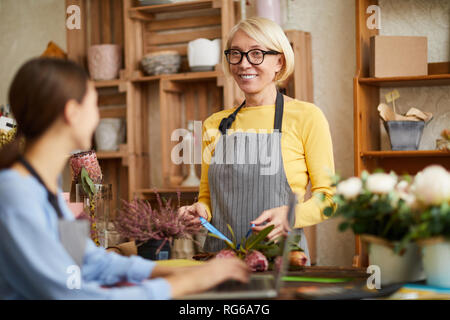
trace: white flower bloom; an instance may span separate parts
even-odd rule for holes
[[[361,192],[362,188],[362,184],[361,180],[357,177],[352,177],[339,183],[337,186],[336,193],[342,195],[346,199],[352,199],[358,196]]]
[[[386,194],[394,190],[394,188],[397,182],[397,178],[395,175],[383,173],[374,173],[376,174],[371,174],[367,179],[366,186],[368,190],[369,191],[373,193],[382,194]]]
[[[407,181],[403,180],[397,184],[395,188],[400,199],[404,200],[409,207],[414,207],[416,202],[416,198],[414,194],[411,189],[412,189],[412,187]]]
[[[431,165],[426,168],[422,171],[417,174],[415,178],[413,187],[416,197],[422,202],[426,205],[439,205],[446,201],[450,201],[450,173],[443,167],[439,165]]]

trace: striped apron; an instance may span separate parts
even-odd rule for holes
[[[245,102],[228,117],[223,119],[220,125],[221,135],[215,147],[209,168],[208,175],[212,214],[212,224],[231,240],[231,235],[227,227],[227,223],[232,227],[238,244],[244,238],[250,227],[250,222],[260,216],[263,211],[281,206],[288,205],[289,195],[292,191],[287,179],[283,164],[281,146],[282,123],[284,103],[282,94],[277,92],[274,126],[274,133],[237,132],[227,135],[226,131],[231,125],[240,109],[244,106]],[[208,252],[218,251],[226,247],[224,241],[211,237],[207,237],[203,248]],[[308,266],[310,262],[307,242],[303,229],[298,229],[294,231],[301,234],[300,246],[308,258]]]

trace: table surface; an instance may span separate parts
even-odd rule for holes
[[[365,268],[339,267],[317,266],[312,266],[310,267],[302,267],[301,270],[293,271],[289,271],[286,276],[315,277],[326,278],[352,278],[352,280],[344,282],[346,285],[359,284],[365,283],[370,274],[367,273]],[[342,283],[327,283],[303,281],[299,282],[295,281],[284,281],[278,297],[276,298],[283,300],[300,299],[295,294],[296,290],[301,287],[314,286],[336,286],[344,284]]]

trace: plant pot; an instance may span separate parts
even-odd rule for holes
[[[157,254],[157,251],[161,245],[164,240],[149,240],[138,246],[138,255],[146,259],[153,260],[166,260],[170,258],[171,248],[168,239]]]
[[[379,266],[381,273],[381,286],[396,283],[421,281],[425,279],[420,249],[415,243],[408,244],[405,250],[399,254],[394,254],[394,244],[381,238],[368,235],[361,236],[362,241],[368,243],[369,261],[369,265],[374,265]]]
[[[423,259],[423,263],[428,285],[444,288],[450,288],[450,241],[441,237],[420,241],[419,244],[422,249]]]
[[[99,124],[95,132],[95,138],[96,146],[98,151],[115,151],[119,149],[119,145],[125,142],[125,127],[123,119],[119,118],[105,118],[100,120]]]
[[[88,48],[88,66],[90,75],[93,80],[110,80],[117,79],[119,74],[120,69],[122,64],[122,54],[120,45],[110,44],[103,44],[99,45],[94,45]]]
[[[419,146],[425,124],[425,121],[385,121],[384,124],[389,136],[392,150],[417,150]]]

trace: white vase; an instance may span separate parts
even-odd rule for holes
[[[280,0],[257,0],[256,3],[257,15],[271,20],[275,22],[279,25],[281,24],[280,4]]]
[[[120,144],[124,143],[125,139],[125,129],[124,120],[119,118],[105,118],[101,119],[95,133],[95,138],[97,149],[97,151],[115,151],[119,149]]]
[[[444,288],[450,288],[450,241],[439,240],[435,241],[428,241],[421,244],[423,256],[423,262],[428,285],[433,286]]]
[[[399,255],[394,252],[392,246],[382,242],[383,241],[378,241],[374,242],[369,242],[369,264],[378,266],[380,268],[381,276],[380,282],[382,286],[395,283],[420,281],[425,279],[420,248],[414,243],[408,244],[403,254]]]

